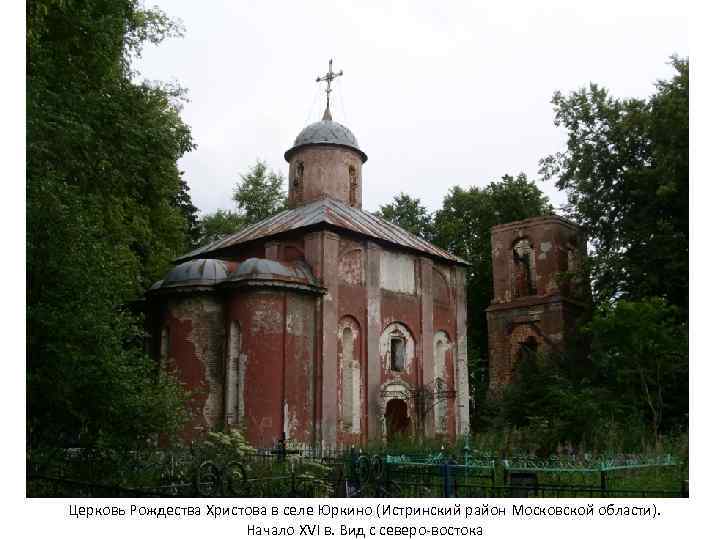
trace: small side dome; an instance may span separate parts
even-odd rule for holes
[[[175,287],[186,287],[201,286],[210,287],[227,278],[228,272],[226,264],[222,261],[215,259],[194,259],[180,264],[171,269],[159,286],[156,283],[150,290],[165,289]]]
[[[296,138],[293,147],[286,152],[284,156],[288,162],[294,152],[303,147],[311,145],[332,145],[344,147],[357,151],[360,155],[363,163],[367,160],[367,156],[359,147],[358,141],[352,132],[346,127],[339,123],[330,119],[328,114],[323,120],[316,122],[305,127]]]
[[[256,258],[251,258],[242,262],[230,275],[227,281],[265,280],[289,282],[293,282],[317,287],[317,283],[309,266],[305,263],[301,261],[289,262],[280,262],[275,260]]]

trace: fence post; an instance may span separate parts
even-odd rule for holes
[[[444,497],[450,497],[450,485],[449,468],[449,464],[447,460],[442,464],[443,478]]]
[[[464,457],[464,481],[467,487],[468,481],[468,457],[471,451],[468,439],[469,436],[466,432],[465,440],[465,444],[463,449]]]
[[[608,490],[608,480],[607,471],[603,469],[602,469],[600,473],[600,481],[601,485],[600,486],[602,491],[604,495],[606,495]]]
[[[277,462],[283,462],[285,457],[286,451],[286,443],[285,432],[283,431],[280,438],[277,443],[277,457],[278,455]]]
[[[295,464],[291,465],[291,489],[290,493],[292,497],[294,497],[298,495],[296,487],[296,474],[294,469],[294,465]]]
[[[350,453],[350,466],[349,468],[351,479],[355,481],[359,478],[356,471],[357,467],[357,462],[358,458],[356,449],[353,444]]]
[[[499,467],[501,472],[500,476],[502,480],[501,488],[499,492],[501,495],[499,496],[505,496],[507,493],[508,477],[509,473],[508,471],[510,463],[505,459],[501,459],[503,460],[499,460]],[[493,472],[493,487],[495,487],[495,469]]]

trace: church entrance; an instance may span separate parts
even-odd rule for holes
[[[385,415],[385,419],[387,430],[387,440],[389,442],[399,437],[404,437],[409,434],[410,420],[408,414],[407,405],[405,401],[401,399],[392,399],[387,402]]]

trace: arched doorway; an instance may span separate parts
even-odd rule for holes
[[[399,437],[405,437],[409,434],[410,422],[407,405],[405,401],[401,399],[391,399],[387,402],[385,414],[385,419],[387,430],[387,440],[389,442]]]

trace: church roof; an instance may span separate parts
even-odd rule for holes
[[[353,232],[380,242],[404,248],[416,252],[420,252],[435,258],[453,262],[457,264],[468,265],[466,261],[412,234],[400,227],[384,219],[362,209],[352,207],[330,198],[324,198],[299,207],[282,212],[188,253],[176,259],[175,263],[203,257],[216,257],[229,248],[260,239],[300,229],[322,225]]]
[[[220,260],[200,258],[189,260],[172,268],[163,279],[152,285],[149,291],[154,292],[163,289],[173,288],[204,287],[211,287],[222,281],[228,277],[228,269],[226,263]]]
[[[310,267],[304,261],[284,262],[260,258],[251,258],[242,262],[238,266],[228,277],[227,282],[232,282],[258,280],[265,280],[291,282],[316,286],[318,285]]]
[[[289,160],[290,156],[299,148],[311,145],[332,145],[346,147],[354,150],[360,153],[363,162],[367,161],[367,156],[359,147],[357,139],[349,129],[341,124],[332,120],[327,110],[324,118],[320,121],[311,124],[305,127],[296,138],[293,147],[288,150],[285,154],[285,159]]]
[[[319,290],[319,286],[309,266],[303,261],[283,262],[259,258],[251,258],[244,261],[239,264],[215,259],[200,258],[188,260],[177,265],[170,270],[163,279],[157,282],[150,287],[147,294],[154,294],[176,290],[204,289],[213,288],[217,285],[225,285],[230,286],[246,283],[253,285],[271,282],[275,286],[298,286],[315,290]]]

